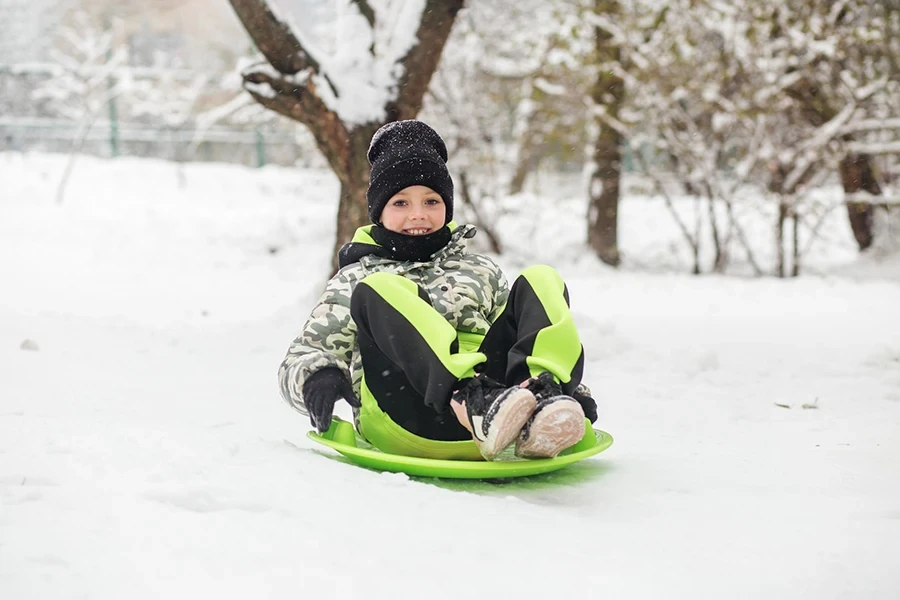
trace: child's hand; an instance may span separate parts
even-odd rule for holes
[[[343,371],[335,367],[327,367],[317,371],[307,378],[302,389],[303,402],[308,411],[311,425],[320,433],[327,431],[331,425],[334,407],[337,401],[343,397],[352,407],[360,407],[360,401],[356,396],[349,381]]]

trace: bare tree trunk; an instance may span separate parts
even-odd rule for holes
[[[784,235],[785,223],[788,212],[788,207],[783,197],[779,197],[778,210],[778,216],[776,228],[777,252],[777,263],[776,270],[778,278],[784,278],[786,271],[786,261],[784,242]]]
[[[519,147],[517,160],[513,176],[510,181],[509,188],[509,194],[517,194],[521,192],[524,187],[525,182],[529,174],[533,173],[540,160],[540,153],[537,152],[535,136],[531,131],[524,134]]]
[[[348,137],[348,151],[345,160],[346,168],[344,177],[340,177],[340,198],[337,217],[337,228],[332,263],[333,272],[338,271],[338,252],[343,244],[350,240],[355,233],[356,229],[369,223],[366,195],[369,179],[369,167],[366,155],[369,142],[375,130],[374,125],[353,130]]]
[[[784,278],[786,274],[786,260],[784,243],[785,227],[785,222],[789,211],[789,207],[786,201],[784,187],[787,175],[787,170],[785,166],[778,162],[772,161],[769,165],[770,177],[767,185],[769,192],[777,196],[778,204],[778,214],[776,226],[777,258],[776,273],[779,278]]]
[[[792,268],[791,273],[792,277],[798,277],[800,273],[800,254],[799,233],[800,223],[799,216],[795,210],[791,210],[791,215],[793,220],[792,235]]]
[[[529,175],[534,172],[541,158],[542,153],[541,148],[544,135],[540,132],[541,118],[533,107],[541,105],[545,95],[533,81],[533,77],[529,77],[523,85],[528,91],[527,99],[518,107],[518,111],[527,111],[527,115],[517,116],[519,133],[517,141],[517,152],[515,170],[509,184],[509,194],[517,194],[521,192]]]
[[[613,169],[605,169],[597,162],[591,174],[589,187],[588,238],[589,243],[597,255],[603,262],[612,266],[618,266],[621,259],[618,249],[617,240],[618,202],[620,192],[619,188],[620,182],[619,173]],[[595,151],[595,162],[601,153]]]
[[[696,275],[700,275],[702,273],[700,265],[700,249],[699,244],[691,244],[692,257],[693,263],[692,270],[692,274]]]
[[[842,160],[839,167],[843,187],[845,194],[853,194],[861,191],[865,191],[872,195],[881,195],[882,191],[873,171],[871,159],[868,155],[849,155]],[[861,251],[870,247],[874,240],[874,230],[873,226],[874,214],[874,207],[872,203],[858,202],[846,202],[848,215],[852,230]]]
[[[815,127],[820,127],[838,113],[828,102],[819,89],[807,79],[803,78],[786,90],[789,96],[800,103],[805,119]],[[841,163],[839,169],[845,194],[865,190],[874,195],[881,195],[881,190],[874,176],[871,157],[867,155],[849,155]],[[873,220],[873,209],[871,204],[848,202],[847,205],[850,224],[860,250],[864,250],[871,246],[874,239]],[[847,135],[843,139],[850,142],[853,136]]]
[[[596,117],[596,123],[599,129],[593,152],[593,168],[589,179],[588,242],[599,258],[606,264],[617,266],[621,261],[617,241],[618,206],[620,195],[620,183],[622,162],[621,149],[622,139],[619,132],[603,122],[601,117]],[[602,106],[609,117],[617,119],[625,94],[624,81],[606,65],[620,62],[621,50],[613,42],[611,33],[602,27],[595,26],[595,46],[598,68],[598,75],[592,93],[593,103],[598,107]],[[620,3],[615,0],[595,0],[595,14],[605,15],[615,21],[620,11]]]
[[[723,273],[726,269],[728,260],[727,255],[727,251],[723,245],[719,229],[717,217],[715,211],[715,206],[713,196],[708,193],[708,211],[711,229],[711,234],[714,246],[715,255],[714,259],[713,272],[718,273]]]

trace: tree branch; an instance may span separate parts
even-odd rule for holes
[[[339,178],[347,176],[347,141],[349,136],[345,126],[334,112],[328,109],[316,92],[315,85],[311,78],[305,77],[301,74],[292,76],[279,76],[266,69],[252,69],[244,74],[244,86],[256,101],[265,107],[291,119],[302,123],[307,126],[316,139],[318,146]]]
[[[680,216],[671,197],[666,189],[664,184],[657,174],[657,170],[649,168],[640,152],[634,152],[633,155],[635,161],[639,166],[642,172],[649,177],[657,191],[663,199],[666,206],[685,240],[691,249],[694,258],[693,273],[700,274],[699,255],[699,236],[696,238],[691,234],[687,226]]]
[[[415,118],[421,108],[431,77],[438,65],[444,46],[449,35],[457,13],[463,8],[464,0],[427,0],[416,35],[418,41],[399,62],[404,66],[403,73],[397,83],[398,89],[396,99],[386,105],[387,121]]]
[[[309,54],[292,32],[289,26],[280,20],[272,10],[266,0],[229,0],[239,19],[259,50],[273,67],[282,73],[291,75],[303,70],[310,69],[315,73],[319,73],[319,65]]]
[[[308,52],[286,24],[274,13],[267,0],[229,0],[242,24],[271,67],[262,62],[254,65],[242,72],[244,87],[262,106],[307,126],[315,137],[319,148],[339,178],[346,178],[348,171],[348,132],[338,115],[328,107],[317,92],[314,75],[323,75],[323,81],[337,93],[326,73],[320,73],[320,65]]]
[[[370,28],[374,29],[375,25],[375,12],[367,0],[350,0],[352,4],[356,5],[359,11],[369,24]]]
[[[489,240],[492,251],[500,255],[503,251],[503,246],[498,236],[494,231],[492,227],[486,223],[472,198],[467,174],[464,170],[460,172],[461,194],[461,198],[464,204],[470,207],[474,216],[475,223],[479,228],[485,232]]]
[[[807,122],[816,127],[820,127],[833,118],[837,113],[829,104],[822,94],[821,90],[806,77],[801,77],[785,89],[786,94],[798,103],[801,111]]]

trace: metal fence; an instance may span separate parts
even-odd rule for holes
[[[0,151],[78,152],[103,157],[132,156],[154,157],[178,161],[212,161],[231,162],[259,167],[267,164],[294,165],[309,151],[296,137],[283,132],[218,128],[204,130],[188,129],[169,129],[157,126],[101,120],[86,124],[54,119],[13,117],[0,119]]]

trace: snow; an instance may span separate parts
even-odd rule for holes
[[[500,259],[511,276],[530,261],[554,263],[566,278],[588,358],[586,380],[601,403],[599,426],[617,439],[607,452],[558,473],[505,484],[421,480],[355,468],[304,438],[309,424],[279,399],[274,374],[288,344],[322,288],[332,244],[337,182],[327,171],[80,158],[63,205],[55,205],[55,187],[65,166],[65,156],[0,154],[0,597],[5,598],[324,598],[458,598],[464,589],[501,597],[735,598],[891,598],[900,595],[896,558],[900,555],[900,318],[900,264],[857,259],[841,210],[829,216],[830,244],[812,245],[806,264],[818,274],[789,280],[687,275],[677,233],[660,200],[628,196],[621,209],[622,271],[602,267],[580,244],[584,200],[551,181],[543,182],[554,202],[525,194],[507,201],[515,209],[499,231],[511,250]],[[769,229],[762,223],[747,228],[755,240]]]
[[[276,0],[269,3],[304,47],[319,62],[320,72],[312,77],[318,94],[327,107],[335,112],[343,123],[352,125],[383,121],[385,105],[396,96],[396,88],[402,73],[402,66],[399,62],[417,42],[416,34],[426,5],[425,0],[377,0],[368,2],[376,14],[374,30],[355,3],[347,0],[330,3],[289,0]]]

